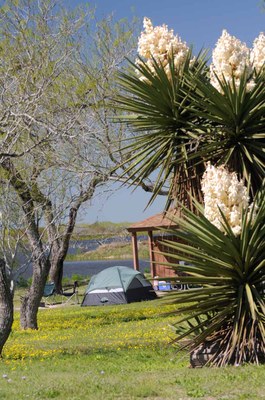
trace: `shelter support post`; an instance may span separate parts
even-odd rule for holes
[[[154,278],[154,271],[155,267],[154,262],[155,264],[154,251],[153,233],[152,231],[148,231],[148,242],[149,246],[150,262],[150,267],[151,277]]]
[[[138,271],[139,271],[139,262],[138,251],[137,238],[137,234],[136,232],[132,232],[132,241],[133,253],[133,257],[134,269]]]

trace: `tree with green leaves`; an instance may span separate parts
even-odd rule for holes
[[[78,213],[82,205],[92,199],[97,188],[111,178],[111,171],[114,164],[120,162],[119,153],[114,154],[125,131],[119,128],[111,122],[113,112],[107,104],[115,91],[114,77],[117,69],[121,67],[125,56],[129,55],[132,50],[133,28],[125,21],[114,23],[112,16],[96,23],[91,9],[67,12],[55,2],[46,0],[37,3],[30,0],[14,1],[10,0],[0,10],[1,25],[0,34],[1,52],[0,71],[1,99],[0,106],[2,115],[0,126],[2,136],[0,153],[1,181],[10,189],[10,196],[17,198],[13,204],[22,216],[22,226],[29,255],[33,268],[32,282],[21,303],[21,328],[37,329],[37,314],[44,287],[49,275],[55,280],[58,291],[61,291],[62,268]]]

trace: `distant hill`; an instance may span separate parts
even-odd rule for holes
[[[102,222],[96,222],[92,224],[77,224],[74,231],[73,240],[86,240],[94,238],[101,238],[117,236],[128,236],[129,234],[126,229],[126,228],[132,224],[131,222],[126,222],[116,223],[108,221],[104,221]]]

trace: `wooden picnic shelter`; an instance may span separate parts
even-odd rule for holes
[[[177,225],[169,215],[176,215],[176,209],[171,213],[166,214],[164,213],[159,213],[139,222],[133,224],[126,229],[130,232],[132,239],[133,257],[134,269],[139,270],[138,241],[137,233],[147,232],[150,258],[150,270],[152,278],[157,277],[161,278],[168,277],[176,277],[176,272],[171,268],[162,263],[173,261],[167,255],[167,257],[162,253],[167,250],[167,246],[163,242],[163,238],[166,240],[174,240],[174,237],[170,236],[167,232],[161,231],[164,229],[173,229],[177,227]],[[175,264],[176,260],[174,260]]]

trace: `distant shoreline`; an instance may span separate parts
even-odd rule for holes
[[[79,275],[83,277],[90,277],[103,270],[109,267],[116,266],[125,266],[133,268],[133,259],[127,260],[101,260],[69,261],[64,261],[64,271],[63,278],[70,278],[74,275]],[[140,271],[143,273],[150,270],[150,262],[147,260],[143,260],[139,259],[140,267]],[[22,274],[23,278],[28,279],[32,276],[32,267],[29,266],[26,271]]]

